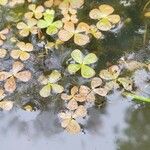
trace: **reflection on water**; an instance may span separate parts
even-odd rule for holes
[[[57,116],[51,108],[50,111],[40,113],[40,112],[31,113],[16,109],[9,113],[1,113],[0,116],[1,121],[0,124],[0,134],[1,148],[4,150],[10,150],[8,149],[14,150],[21,146],[23,150],[34,150],[34,149],[38,150],[45,149],[43,150],[56,149],[67,150],[71,149],[86,150],[98,150],[101,148],[105,149],[116,150],[116,141],[118,137],[121,133],[122,129],[126,127],[127,125],[125,121],[126,111],[130,104],[130,103],[121,98],[119,92],[116,93],[108,97],[109,101],[106,108],[101,112],[93,107],[89,112],[89,118],[84,133],[79,134],[81,135],[72,136],[68,134],[62,130],[58,123]]]

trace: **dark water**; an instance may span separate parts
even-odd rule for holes
[[[105,34],[105,39],[100,41],[92,40],[92,42],[85,47],[78,47],[72,44],[70,48],[70,43],[65,44],[61,49],[53,51],[47,56],[43,58],[38,58],[38,53],[44,51],[37,46],[39,42],[34,36],[24,40],[32,42],[35,46],[36,51],[32,56],[30,60],[26,62],[26,67],[33,71],[33,77],[31,82],[27,84],[18,84],[18,88],[15,94],[9,96],[8,99],[15,101],[16,107],[10,112],[0,112],[0,150],[42,150],[77,150],[128,150],[150,150],[150,104],[139,104],[128,99],[122,97],[120,92],[116,91],[105,99],[106,103],[103,107],[94,106],[90,108],[88,116],[83,123],[84,125],[84,132],[73,136],[67,133],[61,128],[57,115],[59,111],[63,108],[63,103],[58,95],[45,99],[41,98],[38,93],[41,87],[37,81],[38,76],[44,71],[55,69],[59,69],[64,72],[66,66],[65,62],[71,53],[68,50],[78,48],[86,52],[88,51],[97,53],[99,60],[98,64],[96,67],[97,73],[101,69],[106,67],[106,64],[115,64],[120,57],[125,56],[134,58],[141,61],[149,60],[150,56],[149,31],[150,23],[143,19],[143,14],[142,10],[147,0],[85,0],[86,1],[84,9],[79,11],[80,19],[88,23],[89,21],[85,15],[93,8],[98,5],[104,3],[111,4],[122,17],[122,23],[110,33]],[[26,9],[26,5],[22,6],[19,6],[13,9],[0,9],[0,27],[2,28],[6,25],[10,25],[12,29],[10,37],[18,34],[14,24],[23,18],[22,17]],[[143,91],[142,95],[148,96],[150,93],[150,86],[146,83],[145,79],[150,78],[149,74],[144,70],[138,70],[134,75],[136,85]],[[27,112],[19,108],[28,102],[35,105],[39,110],[35,112]],[[13,61],[8,55],[5,60],[0,60],[0,69],[6,68],[9,69],[10,65]],[[72,77],[64,77],[62,82],[66,87],[70,85]],[[78,75],[73,78],[75,83],[82,84],[86,83],[86,80],[82,80]],[[145,44],[143,44],[143,40],[145,24],[148,24],[147,36]],[[3,46],[9,50],[14,46],[8,42]]]

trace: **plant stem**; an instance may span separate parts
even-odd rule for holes
[[[150,103],[150,98],[145,97],[134,94],[135,93],[124,92],[123,95],[129,97],[130,97],[134,100],[138,100],[138,101]]]

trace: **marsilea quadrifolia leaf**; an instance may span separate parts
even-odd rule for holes
[[[68,66],[68,70],[70,74],[74,74],[81,69],[81,73],[82,77],[86,78],[90,78],[94,76],[95,75],[95,71],[90,67],[88,65],[95,63],[98,59],[96,55],[93,53],[91,53],[85,56],[83,54],[80,50],[77,49],[75,50],[71,53],[71,56],[76,63],[75,64],[71,64]]]

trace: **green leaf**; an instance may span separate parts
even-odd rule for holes
[[[95,75],[95,71],[90,67],[86,65],[82,65],[81,69],[81,73],[82,77],[86,78],[90,78],[94,76]]]
[[[118,81],[121,85],[122,83],[122,87],[123,86],[125,90],[131,91],[132,90],[132,86],[133,84],[131,80],[127,78],[118,78],[117,82]]]
[[[55,93],[61,93],[65,90],[64,89],[61,85],[55,84],[50,85],[52,86],[52,91]]]
[[[50,9],[46,10],[46,12],[44,14],[44,20],[48,22],[49,24],[49,25],[53,22],[55,14],[55,11],[53,10],[48,10]]]
[[[54,71],[53,70],[51,74],[50,74],[48,79],[49,83],[55,83],[61,79],[61,75],[59,71],[55,70]]]
[[[0,0],[0,5],[6,5],[8,1],[9,0]]]
[[[71,64],[68,66],[68,70],[70,74],[74,74],[81,68],[80,64]]]
[[[47,84],[49,85],[44,86],[40,91],[40,95],[43,97],[47,97],[50,96],[51,92],[51,85]]]
[[[71,53],[71,56],[77,63],[82,64],[83,60],[83,55],[81,51],[77,49],[75,50]]]
[[[60,20],[56,21],[52,24],[52,25],[58,28],[58,29],[62,28],[63,24],[62,21],[58,21]]]
[[[53,35],[57,33],[58,31],[57,27],[51,25],[47,28],[46,33],[49,35]]]
[[[129,97],[130,97],[134,100],[138,100],[138,101],[150,103],[150,98],[145,97],[134,94],[135,93],[124,92],[123,95]]]
[[[98,59],[96,55],[93,53],[88,54],[85,58],[84,57],[83,64],[91,64],[95,63]]]
[[[50,25],[49,24],[47,21],[43,20],[39,20],[37,24],[38,28],[46,28]]]

